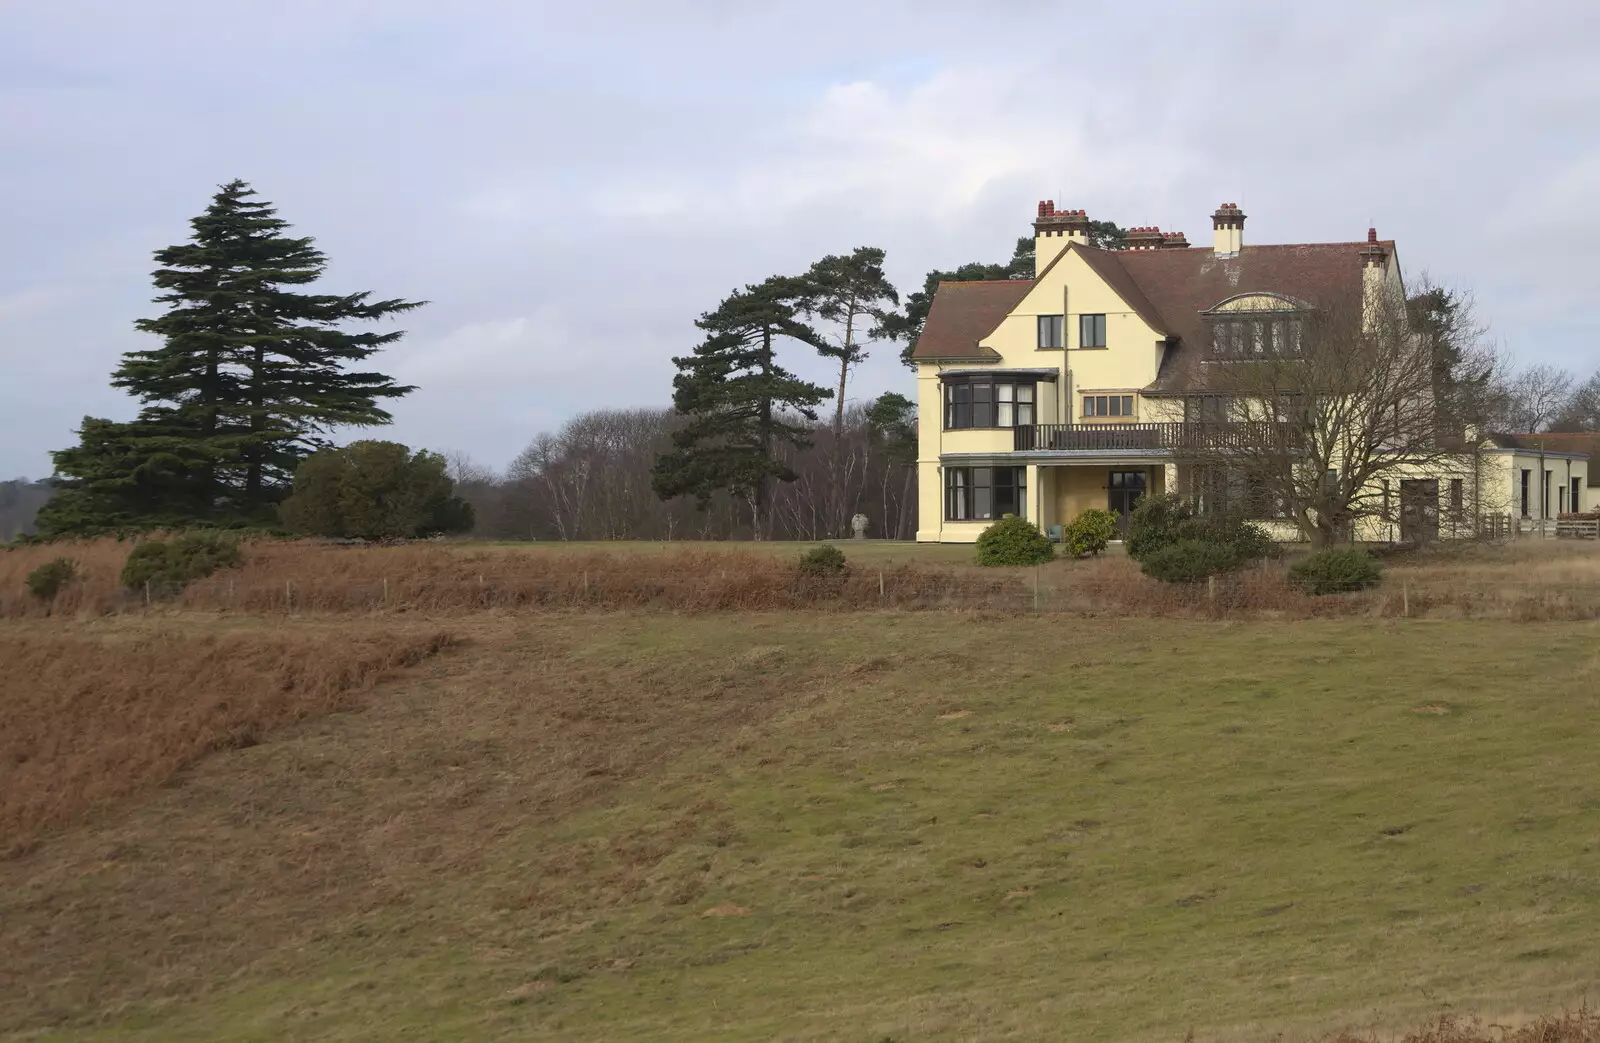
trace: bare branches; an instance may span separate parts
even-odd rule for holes
[[[1207,391],[1225,397],[1228,419],[1252,424],[1261,436],[1222,447],[1202,445],[1186,453],[1191,491],[1203,497],[1249,500],[1257,513],[1289,519],[1319,545],[1341,538],[1361,519],[1393,516],[1390,484],[1419,475],[1454,475],[1471,461],[1462,451],[1490,415],[1498,360],[1460,301],[1426,290],[1434,304],[1414,329],[1415,306],[1377,294],[1355,294],[1322,302],[1302,316],[1302,337],[1278,350],[1259,350],[1247,357],[1218,357],[1205,363]]]
[[[1547,364],[1535,364],[1516,372],[1510,379],[1507,386],[1507,400],[1506,425],[1512,432],[1525,433],[1545,431],[1565,413],[1572,400],[1576,378],[1571,371]]]
[[[575,417],[557,431],[538,434],[495,486],[464,486],[460,493],[472,502],[484,522],[477,535],[504,538],[571,540],[646,539],[749,539],[752,508],[746,497],[727,492],[712,497],[703,512],[689,499],[660,500],[650,488],[651,469],[681,421],[670,409],[601,410]],[[780,417],[807,430],[805,447],[779,446],[778,460],[795,474],[796,481],[775,484],[758,514],[763,538],[820,539],[836,535],[831,508],[836,478],[845,477],[847,502],[870,515],[872,535],[898,536],[916,531],[915,451],[901,444],[908,435],[914,440],[914,417],[908,401],[901,399],[878,408],[850,407],[845,414],[842,437],[836,442],[831,422],[812,422],[796,413]]]

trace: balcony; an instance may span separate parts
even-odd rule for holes
[[[1262,422],[1169,422],[1165,423],[1047,424],[1014,428],[1014,450],[1020,452],[1083,452],[1138,451],[1168,454],[1184,451],[1225,449],[1249,446],[1281,444],[1288,436],[1287,425]]]

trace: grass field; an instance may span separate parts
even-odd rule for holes
[[[1600,966],[1600,629],[1595,624],[1346,619],[1243,623],[952,612],[772,612],[751,614],[511,613],[385,620],[395,646],[450,647],[349,703],[204,759],[164,786],[108,804],[0,866],[0,1031],[40,1040],[886,1040],[1150,1040],[1265,1039],[1351,1026],[1408,1027],[1444,1009],[1509,1020],[1583,1000]],[[173,613],[87,621],[12,620],[0,635],[1,672],[38,641],[172,642],[263,625],[247,617]],[[360,620],[272,619],[277,641],[333,650]]]

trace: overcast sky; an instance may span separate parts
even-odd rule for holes
[[[409,336],[379,358],[387,372],[422,389],[396,405],[390,437],[504,466],[534,434],[583,409],[667,403],[674,355],[697,341],[692,321],[732,288],[862,244],[886,248],[890,277],[907,292],[933,267],[1005,259],[1042,198],[1126,225],[1158,224],[1208,244],[1210,211],[1224,199],[1242,203],[1248,243],[1361,239],[1370,221],[1397,245],[1406,273],[1472,289],[1499,338],[1521,358],[1594,371],[1600,279],[1600,5],[1588,0],[1338,3],[734,2],[570,3],[473,0],[0,0],[0,476],[43,475],[84,414],[129,418],[137,406],[105,383],[121,352],[150,346],[132,320],[157,313],[148,279],[152,250],[181,240],[219,182],[244,177],[331,257],[325,292],[360,290],[433,302],[404,320]],[[852,399],[912,388],[894,345],[878,345],[852,382]],[[820,363],[792,357],[795,368],[822,378]]]

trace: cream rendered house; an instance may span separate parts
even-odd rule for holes
[[[1035,219],[1035,278],[1028,280],[941,283],[912,356],[917,367],[919,416],[919,542],[970,542],[996,518],[1017,513],[1045,528],[1067,522],[1089,507],[1108,508],[1124,520],[1138,496],[1177,487],[1181,449],[1196,433],[1228,422],[1225,400],[1204,392],[1204,366],[1229,352],[1298,351],[1301,309],[1340,293],[1405,295],[1396,246],[1371,232],[1360,242],[1247,246],[1243,210],[1229,202],[1214,211],[1211,247],[1191,247],[1183,234],[1132,228],[1124,251],[1106,251],[1088,245],[1089,219],[1083,210],[1061,211],[1045,200]],[[1525,509],[1552,514],[1586,502],[1587,456],[1568,452],[1557,467],[1545,453],[1531,497],[1550,487],[1544,501],[1523,498],[1520,484],[1532,468],[1518,445],[1487,441],[1446,478],[1419,476],[1393,492],[1428,509],[1412,513],[1447,536],[1483,513]],[[1363,539],[1412,538],[1399,524],[1374,520],[1359,533]],[[1275,532],[1292,539],[1294,526],[1277,522]]]

